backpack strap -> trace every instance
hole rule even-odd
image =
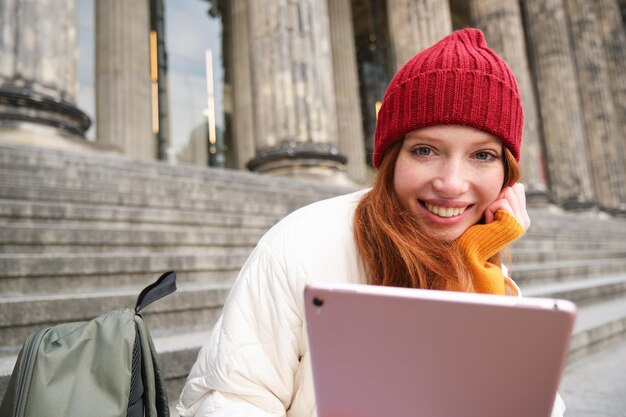
[[[163,274],[152,284],[148,286],[142,291],[138,297],[135,308],[136,315],[138,314],[146,307],[155,301],[168,295],[176,291],[176,274],[174,271],[170,271]]]
[[[144,394],[145,417],[169,417],[169,408],[164,379],[163,375],[158,365],[157,354],[150,335],[141,316],[136,315],[135,318],[142,351],[142,355]]]

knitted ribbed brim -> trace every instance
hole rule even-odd
[[[391,81],[386,92],[378,115],[373,156],[374,166],[378,168],[385,151],[389,145],[401,139],[407,134],[420,128],[441,124],[456,124],[474,127],[499,137],[519,162],[523,123],[523,111],[516,81],[508,65],[486,45],[482,32],[476,29],[464,29],[451,34],[429,48],[417,54],[401,68]]]

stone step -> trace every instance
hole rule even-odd
[[[260,214],[250,213],[245,214],[176,209],[141,207],[143,208],[98,204],[72,204],[64,202],[42,202],[36,201],[0,199],[0,219],[5,223],[21,223],[27,221],[34,223],[53,223],[59,221],[90,225],[95,224],[129,225],[133,224],[206,226],[243,227],[266,229],[277,222],[283,216],[278,214],[269,216]]]
[[[157,162],[142,162],[125,159],[94,155],[86,162],[84,156],[58,152],[40,157],[27,155],[28,151],[21,156],[0,155],[0,183],[7,187],[28,188],[37,185],[41,188],[55,188],[68,191],[81,189],[104,192],[115,190],[122,193],[132,192],[136,194],[158,196],[166,198],[189,198],[189,196],[207,196],[217,200],[229,199],[242,201],[252,198],[261,202],[274,202],[277,198],[288,203],[302,204],[302,200],[311,201],[347,192],[349,188],[298,180],[266,176],[238,171],[200,167],[172,166]]]
[[[625,296],[626,294],[626,272],[619,274],[602,276],[588,279],[562,282],[544,285],[525,286],[521,286],[522,294],[527,297],[536,297],[557,298],[566,299],[574,302],[579,306],[586,305],[603,300],[608,300]]]
[[[587,239],[590,237],[605,236],[609,238],[622,239],[626,238],[626,221],[619,221],[605,222],[599,219],[579,219],[571,220],[579,223],[576,226],[564,225],[559,224],[559,219],[555,218],[551,223],[538,224],[537,222],[533,222],[529,230],[527,231],[526,236],[531,236],[535,238],[552,239],[562,239],[567,240],[568,238],[575,237],[581,239]]]
[[[3,178],[15,180],[23,184],[33,179],[58,186],[86,186],[90,184],[128,188],[136,188],[137,183],[149,186],[143,187],[157,192],[159,188],[167,188],[180,182],[184,183],[182,191],[193,189],[210,189],[219,192],[226,192],[230,190],[246,190],[260,194],[263,190],[267,193],[293,191],[292,195],[301,195],[319,192],[326,193],[333,189],[332,194],[345,187],[327,185],[309,181],[281,178],[277,180],[243,171],[178,165],[174,166],[158,162],[148,162],[132,161],[122,158],[113,158],[95,155],[87,160],[83,156],[77,157],[69,152],[46,155],[44,158],[34,159],[28,156],[24,158],[0,156],[0,168]]]
[[[0,293],[12,293],[21,289],[49,287],[55,288],[56,285],[68,285],[73,288],[73,282],[84,280],[88,283],[91,277],[123,277],[127,275],[152,273],[157,274],[166,270],[177,270],[184,274],[188,272],[211,272],[234,271],[240,268],[253,247],[210,249],[203,253],[173,254],[106,253],[98,254],[0,254],[0,268],[3,285]],[[523,263],[511,265],[511,276],[521,285],[536,285],[567,281],[574,279],[626,272],[626,259],[597,259],[557,261],[545,263]],[[82,283],[82,287],[91,288],[91,284]]]
[[[542,223],[536,222],[531,218],[533,222],[528,230],[528,234],[534,234],[538,232],[546,237],[555,237],[573,235],[579,236],[582,233],[590,233],[596,235],[607,233],[611,235],[626,235],[626,220],[615,220],[608,222],[601,219],[592,218],[588,219],[584,218],[574,218],[565,222],[560,218],[554,218]],[[574,226],[568,223],[576,223]]]
[[[18,254],[0,255],[0,269],[3,277],[29,277],[64,275],[69,276],[88,276],[92,274],[134,273],[143,272],[156,272],[168,270],[219,270],[240,267],[243,263],[242,256],[249,253],[250,248],[230,249],[208,250],[204,254],[160,255],[138,255],[130,253],[116,253],[77,255],[58,255],[54,254],[44,255],[24,255]]]
[[[150,177],[124,178],[117,172],[110,172],[110,177],[105,180],[99,177],[92,180],[88,177],[73,178],[65,176],[63,172],[47,172],[38,174],[29,171],[24,173],[0,168],[0,185],[8,187],[31,188],[53,188],[61,192],[70,192],[78,190],[103,193],[132,193],[139,196],[148,196],[173,199],[187,199],[200,197],[211,200],[227,200],[240,203],[252,199],[256,201],[266,203],[274,201],[277,197],[288,203],[296,203],[303,199],[308,200],[317,200],[338,192],[331,193],[321,190],[308,189],[309,183],[298,184],[298,188],[293,186],[284,188],[260,187],[249,186],[245,188],[231,186],[227,183],[215,183],[215,181],[194,181],[188,178],[180,178],[175,180],[159,177]],[[345,188],[340,192],[348,192]]]
[[[84,153],[78,153],[69,151],[38,148],[0,144],[0,165],[9,167],[58,168],[72,174],[92,171],[95,166],[118,172],[122,175],[133,175],[147,173],[152,176],[158,175],[173,177],[171,178],[205,176],[209,178],[216,178],[220,180],[225,176],[232,181],[244,184],[259,184],[264,182],[266,177],[256,175],[246,171],[232,171],[228,169],[222,169],[184,165],[172,165],[159,161],[140,161],[121,156],[98,154],[89,154],[87,159]],[[327,185],[313,183],[314,188],[327,189]],[[285,183],[294,183],[290,179],[285,179]],[[276,185],[275,181],[268,181]]]
[[[217,213],[190,210],[142,208],[105,205],[73,204],[58,202],[36,202],[7,200],[0,200],[0,221],[3,225],[22,224],[55,224],[55,220],[62,221],[67,227],[82,225],[93,228],[134,226],[144,223],[152,229],[156,229],[169,226],[216,226],[236,228],[246,228],[265,230],[279,220],[281,216],[262,216],[251,214]],[[602,239],[591,240],[588,236],[583,240],[560,240],[544,238],[533,234],[529,234],[512,245],[513,252],[526,251],[585,250],[598,249],[610,251],[626,250],[626,239],[610,240],[611,236],[607,235]]]
[[[535,207],[528,209],[529,214],[532,218],[532,224],[540,224],[565,226],[576,227],[585,221],[591,221],[593,222],[600,221],[600,224],[623,223],[625,219],[618,217],[614,217],[604,212],[595,209],[591,209],[583,211],[569,211],[558,208],[548,206]],[[554,224],[555,218],[559,220]]]
[[[244,262],[255,242],[251,244],[239,247],[208,247],[203,250],[194,249],[186,252],[182,246],[177,252],[145,253],[138,251],[112,251],[105,253],[73,253],[69,254],[55,253],[33,254],[13,253],[0,255],[0,276],[3,280],[2,292],[19,292],[25,289],[52,291],[62,285],[69,285],[75,288],[92,287],[94,282],[123,284],[127,281],[125,276],[138,274],[155,273],[174,268],[182,273],[212,273],[212,277],[224,271],[236,271]],[[586,260],[565,260],[546,262],[528,263],[514,262],[510,265],[513,278],[521,284],[535,285],[544,283],[566,281],[572,278],[622,272],[626,271],[626,259],[618,257],[597,259],[597,256]]]
[[[535,249],[521,249],[512,250],[512,265],[516,265],[526,263],[546,263],[554,261],[574,260],[595,259],[599,257],[606,259],[626,259],[626,247],[617,250],[609,248],[597,249],[575,249],[577,250],[559,248],[555,250]]]
[[[208,246],[253,246],[267,229],[250,226],[243,227],[229,226],[199,225],[195,224],[185,225],[125,223],[87,222],[66,221],[55,223],[5,222],[0,219],[0,253],[36,253],[60,251],[65,253],[90,251],[99,252],[109,249],[120,251],[120,248],[140,247],[161,252],[177,245],[185,246],[184,252],[195,247],[204,249]],[[604,258],[626,258],[626,244],[622,242],[605,242],[605,246],[591,249],[579,246],[577,242],[548,249],[539,245],[515,246],[512,250],[513,263],[541,262],[572,259],[595,259],[600,255]]]
[[[573,220],[579,223],[574,227],[567,225],[559,225],[559,219],[554,219],[553,223],[539,224],[533,223],[528,230],[526,235],[545,238],[554,238],[585,237],[587,233],[593,236],[600,236],[607,234],[610,236],[626,236],[626,221],[606,223],[598,219],[579,219]]]
[[[264,190],[262,195],[269,196],[269,200],[252,194],[250,190],[244,193],[239,192],[234,196],[220,196],[216,193],[207,193],[204,187],[201,192],[193,191],[184,192],[181,197],[174,197],[171,192],[161,193],[144,193],[145,187],[135,190],[130,189],[125,191],[107,190],[100,186],[95,185],[92,189],[81,187],[74,189],[35,186],[31,187],[44,195],[40,196],[45,199],[51,198],[58,203],[60,195],[67,197],[64,201],[89,203],[136,206],[147,206],[154,207],[160,204],[165,207],[183,208],[194,207],[221,212],[236,212],[237,208],[242,209],[244,213],[260,212],[264,214],[263,207],[274,217],[279,217],[294,209],[311,201],[327,197],[330,195],[317,196],[297,201],[289,199],[290,192],[286,197],[283,189],[280,196],[273,195]],[[599,220],[593,221],[575,222],[580,225],[576,230],[571,227],[563,227],[555,231],[546,230],[546,228],[534,226],[530,230],[527,237],[532,240],[544,240],[550,244],[553,240],[570,239],[576,239],[589,242],[595,236],[601,237],[600,241],[611,240],[626,241],[626,222],[612,222],[608,224]],[[32,198],[32,192],[27,192],[28,188],[16,185],[6,186],[0,186],[0,194],[8,198]],[[272,212],[271,206],[275,206],[277,199],[283,203],[282,210]],[[91,200],[79,200],[84,197],[85,193],[91,196]],[[55,196],[46,198],[50,193],[52,188]],[[229,201],[228,205],[218,204],[225,201]],[[179,189],[185,184],[177,184]],[[163,197],[162,202],[158,201],[159,197]],[[250,208],[251,201],[255,202]],[[604,223],[604,227],[598,227]]]
[[[11,247],[11,253],[19,252],[20,247],[33,247],[50,245],[47,251],[53,251],[56,246],[70,246],[81,252],[96,251],[92,249],[97,247],[99,252],[108,249],[116,252],[116,247],[122,246],[129,247],[137,246],[149,248],[153,247],[183,245],[201,248],[205,250],[217,246],[253,247],[265,231],[264,229],[193,226],[168,226],[141,225],[123,226],[101,225],[101,227],[87,227],[64,222],[55,225],[43,224],[4,224],[0,223],[0,253],[3,246],[7,247],[6,254]]]
[[[573,359],[586,352],[590,346],[618,337],[626,333],[626,296],[622,295],[623,296],[599,303],[594,303],[582,306],[578,309],[578,313],[573,336],[570,346],[570,358]]]
[[[625,217],[614,217],[603,212],[598,211],[571,212],[562,210],[557,213],[550,213],[550,207],[543,207],[528,210],[532,221],[531,228],[536,226],[554,231],[558,231],[570,229],[575,230],[582,227],[586,227],[589,224],[596,224],[600,228],[604,230],[610,230],[615,225],[623,225],[626,221]]]
[[[0,298],[0,338],[3,351],[17,350],[30,333],[43,326],[65,322],[84,321],[118,308],[134,306],[141,287],[131,287],[96,291],[92,292],[17,296]],[[192,327],[200,323],[209,323],[216,320],[230,288],[230,284],[181,284],[176,293],[161,300],[148,308],[143,315],[150,329],[154,331],[161,330]]]
[[[74,152],[70,150],[47,149],[1,143],[0,148],[0,164],[10,166],[23,166],[65,168],[76,171],[83,169],[89,169],[95,165],[106,167],[123,172],[142,172],[149,171],[153,174],[180,176],[185,176],[202,171],[206,168],[190,165],[172,165],[159,161],[143,161],[117,155],[94,153],[89,154]],[[238,178],[249,181],[260,181],[245,171],[238,171]],[[228,170],[215,169],[217,176],[223,175],[219,173]]]
[[[212,248],[203,253],[197,252],[190,254],[151,254],[123,253],[90,254],[86,255],[60,254],[25,255],[21,254],[0,254],[0,278],[2,282],[0,289],[0,297],[5,298],[27,294],[62,293],[66,288],[76,291],[86,291],[97,288],[104,289],[138,284],[149,281],[166,270],[176,270],[181,282],[229,282],[235,276],[249,254],[252,248]]]
[[[0,297],[0,310],[4,313],[0,317],[0,327],[35,325],[49,321],[55,322],[86,319],[112,309],[117,305],[131,305],[138,291],[137,281],[135,286],[123,289],[109,289],[96,292],[91,291],[75,292],[71,294],[63,293],[58,294],[22,295],[13,294],[9,297]],[[566,298],[578,303],[583,303],[620,295],[626,291],[626,273],[616,275],[571,282],[531,287],[522,285],[523,295],[557,298]],[[168,299],[170,306],[176,303],[176,308],[182,310],[199,308],[192,302],[198,302],[197,298],[189,301],[190,294],[204,294],[208,300],[216,289],[222,293],[229,288],[229,283],[215,284],[187,283],[176,295]],[[10,339],[5,333],[0,339],[5,343]],[[168,308],[168,304],[160,304],[162,311]],[[159,324],[152,323],[153,328],[165,327]],[[179,326],[183,321],[176,321]]]
[[[510,247],[513,253],[519,250],[526,251],[559,251],[563,250],[567,251],[586,250],[623,250],[626,246],[626,240],[618,239],[612,239],[609,235],[603,238],[597,237],[593,239],[589,237],[573,239],[565,239],[547,238],[529,235],[513,243]]]
[[[28,200],[32,201],[74,204],[111,205],[139,208],[197,211],[202,211],[214,213],[228,213],[260,215],[273,217],[282,216],[300,207],[316,200],[315,198],[303,199],[293,202],[286,202],[278,197],[272,202],[261,202],[250,199],[243,202],[235,202],[227,200],[217,200],[195,195],[185,199],[166,198],[150,195],[141,195],[130,193],[95,192],[87,190],[61,190],[51,187],[30,187],[30,188],[0,185],[0,199]]]
[[[543,263],[535,263],[513,264],[510,269],[510,275],[521,287],[548,284],[602,276],[603,275],[612,275],[626,272],[626,259],[609,259],[598,258],[594,259],[578,260],[555,261]]]
[[[160,256],[167,255],[196,255],[204,253],[224,246],[218,246],[210,245],[206,246],[181,244],[174,246],[167,245],[149,246],[142,246],[122,244],[116,245],[105,244],[101,245],[96,244],[90,245],[62,245],[52,244],[40,245],[36,244],[28,245],[0,244],[0,253],[6,254],[27,255],[50,255],[54,254],[63,255],[76,255],[83,254],[87,255],[92,254],[101,255],[109,253],[119,253],[126,254],[131,253],[139,255],[156,255]],[[245,248],[248,246],[225,246],[231,248]]]
[[[259,239],[254,238],[255,234],[244,230],[241,235],[224,233],[201,238],[204,242],[199,242],[195,239],[179,239],[179,243],[172,244],[171,240],[177,240],[176,236],[170,236],[166,239],[146,241],[140,240],[140,235],[160,235],[157,231],[143,232],[138,234],[127,242],[121,240],[114,242],[103,237],[117,234],[114,230],[102,234],[103,238],[98,238],[99,230],[93,230],[79,237],[79,241],[84,242],[62,240],[56,241],[50,241],[50,235],[44,235],[40,240],[40,235],[32,235],[26,242],[27,233],[20,233],[20,240],[0,241],[0,253],[7,254],[103,254],[109,252],[117,253],[154,254],[192,254],[207,251],[217,247],[253,247]],[[515,266],[520,264],[569,260],[595,259],[599,257],[610,259],[624,259],[626,255],[626,248],[614,248],[605,248],[556,250],[526,251],[522,252],[514,250],[509,258],[508,254],[503,257],[505,264]],[[264,231],[259,231],[258,237],[262,236]],[[64,236],[72,233],[63,231]],[[129,230],[127,234],[132,234],[133,230]],[[180,231],[176,232],[181,235],[186,236]],[[94,237],[87,242],[89,236]]]
[[[144,283],[154,279],[154,275],[164,270],[149,272],[82,275],[64,275],[29,277],[1,278],[2,284],[0,291],[0,299],[27,294],[57,294],[67,288],[72,288],[76,293],[87,292],[101,289],[105,290],[137,285],[137,283]],[[210,283],[221,284],[232,283],[241,268],[237,268],[218,270],[193,270],[187,271],[181,270],[177,271],[178,276],[188,283]]]
[[[167,393],[170,404],[175,405],[181,392],[188,375],[197,358],[200,349],[210,337],[211,331],[214,323],[209,323],[208,325],[191,330],[172,334],[166,334],[152,333],[155,347],[158,353],[160,364],[166,379]],[[2,374],[0,369],[0,385],[1,387]]]

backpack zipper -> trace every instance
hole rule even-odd
[[[24,363],[24,368],[22,374],[22,378],[19,384],[18,393],[14,417],[23,417],[25,409],[25,401],[29,390],[33,372],[31,369],[41,340],[46,332],[52,328],[50,327],[45,327],[38,330],[30,336],[26,343],[26,349]]]

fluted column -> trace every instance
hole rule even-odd
[[[231,11],[231,23],[232,43],[231,47],[232,61],[233,102],[234,106],[233,117],[234,144],[238,169],[245,169],[247,163],[253,159],[255,150],[254,138],[255,134],[253,119],[252,81],[251,76],[247,1],[243,0],[231,0],[229,4]]]
[[[106,0],[96,2],[96,89],[97,141],[117,149],[122,153],[130,157],[147,160],[156,159],[156,140],[152,132],[150,62],[150,40],[149,1]]]
[[[625,24],[620,15],[620,6],[616,0],[600,0],[595,3],[599,24],[604,44],[604,51],[608,64],[608,71],[610,82],[610,90],[612,95],[615,114],[614,115],[618,133],[622,139],[617,141],[621,146],[621,152],[624,164],[626,165],[626,120],[626,70],[626,31]],[[626,12],[626,1],[623,1],[624,9]],[[621,181],[626,182],[626,175]],[[621,202],[626,205],[626,200]]]
[[[549,175],[551,192],[554,199],[566,207],[575,208],[585,207],[593,204],[593,198],[582,117],[572,49],[568,33],[568,28],[562,0],[527,0],[523,2],[527,17],[527,31],[530,49],[534,63],[541,118],[546,149],[546,159]]]
[[[590,164],[596,200],[601,207],[617,209],[622,201],[626,201],[626,185],[624,181],[624,171],[621,142],[625,139],[617,130],[613,100],[610,90],[610,82],[608,62],[605,58],[601,30],[595,11],[596,5],[586,0],[566,0],[571,27],[577,70],[579,90],[583,98],[581,102],[584,116],[587,144],[587,152]]]
[[[360,102],[354,33],[350,0],[328,0],[333,64],[334,88],[337,109],[338,131],[338,146],[340,151],[347,156],[347,172],[349,177],[357,182],[366,182],[367,168],[365,156],[365,145]]]
[[[56,131],[82,137],[90,124],[89,117],[77,108],[75,102],[77,80],[76,76],[77,52],[76,25],[76,1],[34,0],[3,0],[0,5],[0,87],[0,125],[14,127],[21,124],[44,125],[55,127]]]
[[[487,42],[510,66],[518,83],[524,111],[524,121],[521,163],[522,171],[522,180],[525,184],[529,196],[545,200],[547,196],[547,181],[543,166],[543,159],[538,122],[536,103],[526,52],[526,45],[520,7],[517,0],[471,0],[470,5],[471,17],[474,24],[484,32]]]
[[[248,0],[248,6],[250,51],[253,68],[252,75],[253,87],[256,157],[247,165],[251,170],[289,176],[321,178],[332,182],[337,175],[345,174],[345,157],[339,153],[337,146],[337,131],[336,108],[333,91],[332,63],[327,2],[315,0],[296,0],[285,2],[274,0]]]
[[[450,33],[452,29],[449,1],[433,0],[387,0],[387,11],[391,44],[393,49],[394,65],[396,71],[418,52],[428,47]]]

